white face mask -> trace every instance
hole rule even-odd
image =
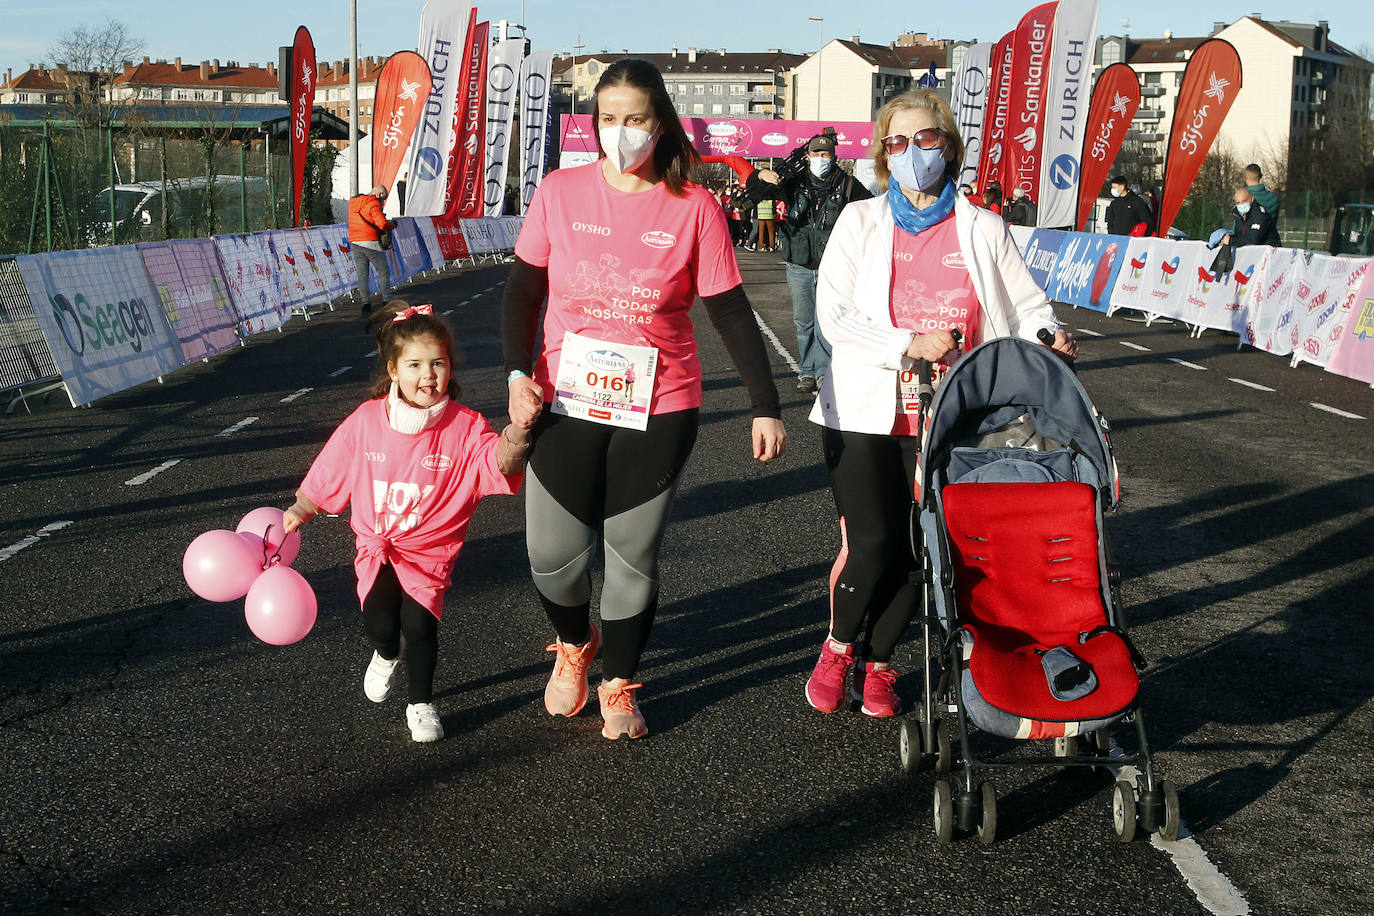
[[[946,168],[943,148],[924,150],[912,143],[902,154],[888,157],[889,171],[902,187],[914,191],[930,192],[934,189],[938,189],[943,181]]]
[[[1250,201],[1236,205],[1236,211],[1242,216],[1246,216],[1252,207]]]
[[[657,130],[650,132],[639,128],[623,126],[600,128],[599,135],[600,141],[607,158],[615,169],[622,174],[637,169],[652,155],[658,134]]]
[[[1123,193],[1122,190],[1114,186],[1110,188],[1110,193],[1113,198],[1117,198],[1121,197]]]
[[[830,172],[833,163],[828,157],[822,156],[810,157],[808,161],[809,169],[814,176],[820,179],[825,178]]]

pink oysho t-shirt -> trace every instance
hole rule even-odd
[[[607,185],[599,162],[557,170],[543,178],[527,213],[514,251],[526,263],[548,269],[549,291],[543,326],[543,349],[534,367],[534,378],[549,397],[553,393],[552,376],[558,365],[565,331],[615,343],[656,347],[660,351],[650,412],[656,414],[698,407],[701,403],[701,370],[689,311],[695,297],[720,294],[742,283],[721,205],[703,188],[689,184],[685,197],[674,197],[662,182],[647,191],[632,193],[617,190]]]
[[[915,236],[894,226],[892,283],[890,295],[890,313],[894,326],[924,334],[940,330],[958,329],[962,337],[960,349],[966,351],[979,343],[979,303],[960,248],[955,220],[953,214]],[[897,435],[917,435],[916,420],[900,403],[892,432]],[[953,363],[950,355],[936,369],[938,376]]]
[[[330,436],[299,489],[325,512],[338,513],[351,504],[350,525],[357,538],[355,565],[360,603],[366,598],[384,561],[391,561],[404,591],[440,619],[450,574],[477,503],[485,496],[518,493],[524,474],[502,475],[497,462],[500,436],[480,414],[453,401],[435,425],[414,435],[397,432],[389,425],[384,398],[363,402]]]

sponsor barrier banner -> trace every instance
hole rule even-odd
[[[1081,180],[1075,226],[1079,230],[1085,228],[1099,192],[1124,141],[1140,103],[1140,87],[1136,73],[1127,64],[1117,63],[1105,68],[1099,76],[1094,88],[1084,133]]]
[[[347,224],[337,224],[324,228],[336,260],[336,266],[345,285],[345,292],[353,290],[357,284],[357,267],[353,257],[352,245],[348,238]]]
[[[494,223],[481,219],[465,219],[460,221],[463,236],[466,241],[469,252],[473,254],[486,254],[497,250],[498,246],[497,242],[493,235]]]
[[[280,280],[276,273],[276,258],[265,233],[217,236],[213,240],[222,268],[230,298],[239,317],[245,336],[279,328],[289,316],[289,309],[282,296]]]
[[[1252,295],[1251,309],[1241,338],[1243,342],[1276,355],[1286,356],[1292,352],[1294,293],[1299,290],[1307,253],[1296,249],[1274,249],[1265,261]]]
[[[318,237],[307,228],[284,230],[288,246],[296,260],[301,280],[306,288],[304,305],[320,305],[330,300],[330,279],[327,272],[330,266],[323,262],[323,255],[317,251],[315,243]]]
[[[1185,301],[1187,308],[1184,318],[1189,323],[1210,329],[1221,330],[1238,334],[1244,329],[1244,317],[1249,301],[1250,282],[1260,262],[1270,250],[1268,246],[1247,246],[1236,251],[1232,271],[1213,272],[1210,266],[1216,257],[1216,251],[1204,248],[1197,255],[1196,266]],[[1183,244],[1201,245],[1200,241]]]
[[[1152,239],[1148,245],[1149,256],[1143,272],[1144,280],[1137,308],[1149,314],[1182,319],[1186,312],[1186,297],[1199,260],[1199,248],[1166,239]],[[1131,260],[1127,258],[1127,268],[1132,269]],[[1193,243],[1204,250],[1202,243]]]
[[[341,268],[341,260],[332,241],[332,231],[337,227],[327,226],[307,228],[308,250],[314,258],[313,264],[317,267],[323,283],[326,298],[331,300],[348,292],[351,286]]]
[[[394,248],[397,252],[406,278],[430,268],[431,264],[425,244],[419,233],[415,219],[403,217],[398,220],[394,235],[395,243]]]
[[[208,239],[187,239],[138,244],[137,249],[171,327],[180,345],[184,362],[189,363],[232,348],[239,344],[239,318],[230,301],[214,243]]]
[[[548,150],[549,121],[551,116],[550,91],[553,51],[537,51],[525,58],[521,65],[520,80],[521,190],[521,213],[525,213],[542,178]]]
[[[471,254],[462,227],[462,221],[441,219],[436,217],[432,221],[444,261],[454,261],[469,258]]]
[[[1186,66],[1173,114],[1158,223],[1158,233],[1162,235],[1171,227],[1242,84],[1241,62],[1235,48],[1223,39],[1210,39],[1199,45],[1193,52]]]
[[[316,65],[314,43],[307,28],[302,25],[296,31],[292,52],[291,99],[292,130],[291,139],[293,225],[299,226],[305,164],[309,145],[309,133],[315,96],[316,76]]]
[[[432,79],[432,86],[407,156],[406,204],[409,215],[441,215],[446,209],[448,155],[454,144],[454,107],[462,71],[465,29],[469,16],[469,4],[458,0],[427,0],[422,10],[417,51],[427,63]]]
[[[1045,290],[1052,300],[1102,312],[1108,311],[1111,293],[1117,276],[1124,261],[1129,239],[1124,237],[1101,234],[1066,233]]]
[[[1305,362],[1324,368],[1329,362],[1357,293],[1370,264],[1369,259],[1341,257],[1316,253],[1305,267],[1303,282],[1311,291],[1294,306],[1293,363]]]
[[[431,265],[437,268],[442,266],[446,262],[438,237],[432,217],[417,217],[415,221],[416,227],[425,246]]]
[[[957,182],[976,188],[984,122],[988,104],[989,74],[990,60],[994,45],[988,41],[969,45],[951,83],[952,100],[951,107],[964,144],[964,156]]]
[[[1100,0],[1060,0],[1054,19],[1054,50],[1049,62],[1050,70],[1042,153],[1042,171],[1038,204],[1038,225],[1075,229],[1082,170],[1081,156],[1088,109]]]
[[[1024,260],[1036,283],[1043,288],[1047,287],[1068,233],[1060,230],[1036,229],[1031,232],[1023,251]]]
[[[716,120],[684,116],[681,121],[696,150],[703,155],[761,157],[784,157],[826,127],[834,127],[837,135],[836,156],[841,159],[861,159],[869,157],[874,126],[872,121],[803,121],[730,119]],[[598,156],[590,115],[561,115],[560,152],[584,154],[578,161],[591,161]]]
[[[19,255],[16,261],[40,328],[75,407],[175,371],[186,362],[139,253],[132,245],[84,250],[53,252],[41,256]]]
[[[1127,247],[1124,261],[1118,275],[1117,282],[1111,294],[1108,314],[1120,308],[1139,309],[1144,288],[1147,284],[1146,271],[1155,256],[1149,239],[1132,238]]]
[[[411,143],[433,87],[430,71],[423,57],[411,50],[394,53],[387,61],[377,81],[371,139],[372,180],[374,185],[381,184],[389,189],[393,187],[405,153]]]
[[[1367,270],[1351,301],[1351,310],[1330,360],[1326,367],[1327,371],[1374,385],[1374,270]]]
[[[482,186],[484,177],[485,133],[484,129],[488,22],[476,22],[477,11],[475,6],[470,13],[463,58],[463,67],[454,109],[454,144],[448,158],[448,185],[445,215],[452,217],[476,218],[482,215]]]
[[[520,65],[524,44],[523,40],[509,39],[495,42],[490,51],[490,58],[486,72],[486,100],[485,113],[486,135],[486,162],[484,174],[484,212],[489,218],[502,215],[505,197],[507,166],[510,152],[519,82]]]
[[[279,295],[287,309],[302,307],[307,304],[310,286],[308,268],[300,252],[300,240],[298,236],[288,234],[295,230],[271,230],[266,233],[275,266],[274,274],[278,280]]]
[[[1023,16],[1015,32],[1010,103],[1004,159],[1004,173],[1010,180],[1002,186],[1009,197],[1014,187],[1023,188],[1032,201],[1039,202],[1042,155],[1057,2],[1049,2],[1035,7]]]
[[[984,152],[979,172],[979,182],[976,189],[981,196],[991,182],[998,182],[1005,192],[1011,190],[1007,169],[1011,157],[1007,149],[1015,44],[1013,31],[1003,36],[994,46],[990,61],[989,101],[984,117],[984,131],[981,147]]]

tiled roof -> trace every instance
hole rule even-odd
[[[115,85],[133,84],[169,86],[181,86],[276,89],[278,82],[277,76],[265,68],[221,67],[208,74],[208,78],[203,79],[200,64],[181,64],[161,62],[149,62],[131,66],[113,80]]]
[[[902,46],[892,47],[839,39],[839,43],[857,55],[878,67],[903,70],[927,69],[933,59],[939,68],[947,66],[948,50],[944,48],[925,46]]]
[[[1127,62],[1131,64],[1159,64],[1186,61],[1191,52],[1208,39],[1204,37],[1174,37],[1167,39],[1155,39],[1145,40],[1127,39]]]
[[[717,51],[705,51],[697,50],[695,61],[690,61],[688,52],[660,53],[595,52],[579,56],[579,62],[593,59],[607,64],[627,57],[648,60],[666,76],[681,74],[722,75],[733,73],[762,73],[769,69],[780,72],[791,69],[805,59],[804,55],[775,52],[729,52],[722,54]],[[554,68],[556,73],[570,65],[571,61],[556,60]]]
[[[350,60],[343,60],[337,68],[327,61],[320,62],[317,71],[317,88],[349,85]],[[359,73],[358,80],[360,84],[376,82],[388,58],[359,58]]]
[[[68,85],[55,81],[52,77],[52,71],[36,68],[32,68],[0,84],[0,89],[12,89],[42,91],[64,91],[70,89]]]

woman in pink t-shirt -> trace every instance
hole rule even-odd
[[[593,117],[602,158],[584,166],[557,170],[544,177],[525,217],[503,303],[503,336],[512,422],[535,430],[526,491],[527,543],[534,582],[556,634],[554,672],[544,694],[549,714],[574,717],[588,700],[587,667],[604,640],[603,681],[598,690],[606,738],[647,734],[633,682],[659,598],[658,556],[673,499],[695,440],[701,399],[701,370],[689,309],[698,294],[731,353],[753,401],[752,452],[761,461],[780,456],[786,442],[772,370],[741,281],[723,211],[707,190],[688,181],[689,170],[699,162],[656,68],[644,60],[626,59],[607,67],[597,85]],[[601,630],[590,623],[590,565],[600,539],[604,541],[605,573],[600,608]],[[540,351],[534,349],[541,305],[547,296]]]
[[[386,699],[404,648],[408,683],[407,721],[414,741],[424,742],[442,739],[443,729],[431,696],[437,657],[437,629],[451,572],[476,504],[487,495],[517,493],[531,434],[526,427],[511,425],[499,436],[480,414],[456,402],[462,392],[452,374],[455,348],[451,330],[429,305],[413,306],[395,299],[371,318],[385,372],[374,387],[371,397],[342,422],[328,440],[298,490],[296,503],[286,511],[285,529],[293,530],[321,511],[336,514],[351,505],[350,525],[356,536],[355,568],[366,633],[375,651],[364,677],[364,694],[375,703]]]
[[[918,593],[910,575],[916,564],[910,524],[920,430],[915,427],[917,362],[951,362],[959,355],[953,331],[959,331],[968,347],[995,337],[1016,335],[1035,342],[1041,329],[1055,332],[1053,349],[1072,360],[1077,344],[1060,327],[1044,291],[1033,280],[1002,219],[959,194],[952,179],[964,157],[959,132],[947,103],[931,90],[918,90],[895,98],[880,110],[875,127],[875,172],[887,193],[848,205],[837,221],[818,271],[817,319],[832,348],[832,361],[810,417],[822,427],[823,448],[840,522],[841,549],[831,574],[831,626],[805,690],[808,702],[822,712],[834,712],[845,701],[847,675],[854,670],[850,692],[867,716],[894,716],[901,707],[890,662],[894,648],[916,612]]]

